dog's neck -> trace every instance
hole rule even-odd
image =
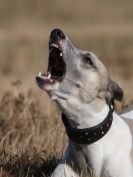
[[[79,110],[77,111],[73,111],[73,114],[66,114],[66,116],[69,122],[73,127],[80,128],[87,128],[92,127],[98,124],[104,120],[107,115],[109,111],[109,107],[106,102],[105,100],[95,99],[94,101],[90,103],[86,103],[81,105]]]

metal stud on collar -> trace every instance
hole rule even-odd
[[[110,110],[114,111],[115,107],[114,97],[113,99],[112,97],[111,102],[109,105]]]

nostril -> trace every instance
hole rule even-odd
[[[64,33],[60,30],[58,32],[57,30],[57,35],[61,38],[65,38],[65,37]]]
[[[63,32],[59,29],[54,29],[51,33],[50,37],[55,38],[60,38],[65,39],[65,36]]]

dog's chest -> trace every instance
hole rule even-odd
[[[77,145],[76,143],[76,147],[74,144],[72,144],[69,146],[70,150],[69,153],[71,154],[69,154],[73,159],[73,161],[77,163],[76,165],[81,169],[87,170],[92,171],[94,171],[98,174],[96,175],[100,175],[100,170],[102,166],[103,162],[103,153],[102,148],[100,148],[98,144],[94,143],[96,144],[88,145]]]

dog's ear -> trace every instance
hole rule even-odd
[[[113,80],[109,79],[108,86],[107,85],[106,99],[109,104],[112,98],[113,98],[119,101],[122,101],[123,99],[124,94],[122,89],[117,85],[119,84],[116,84]]]

